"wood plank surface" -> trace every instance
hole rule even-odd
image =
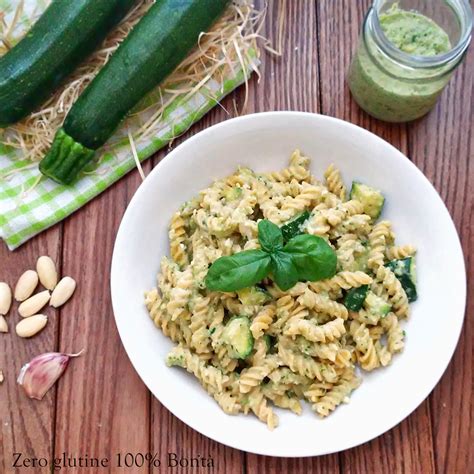
[[[264,35],[270,38],[278,39],[280,20],[283,15],[282,57],[275,59],[264,55],[262,63],[262,78],[258,87],[253,87],[248,113],[272,110],[292,110],[314,112],[320,111],[320,95],[318,53],[318,27],[316,3],[305,0],[289,0],[281,3],[279,9],[269,8]],[[247,454],[247,470],[248,474],[265,473],[310,472],[319,474],[335,472],[338,466],[338,455],[330,455],[308,460],[279,458]]]
[[[387,124],[372,118],[360,109],[352,98],[346,80],[351,59],[357,46],[361,25],[371,2],[366,0],[357,2],[346,2],[348,8],[341,8],[340,2],[323,1],[318,3],[318,22],[320,29],[320,46],[319,57],[321,72],[322,105],[321,109],[322,113],[344,119],[361,126],[380,136],[409,156],[409,145],[408,141],[410,125],[402,124]],[[431,423],[429,405],[426,401],[410,417],[388,433],[362,446],[340,453],[340,466],[342,472],[357,473],[366,471],[386,473],[423,472],[427,474],[435,472]]]
[[[37,403],[27,398],[24,392],[16,383],[16,379],[22,366],[38,354],[54,351],[57,347],[59,323],[59,313],[51,307],[41,311],[49,317],[47,327],[37,336],[31,339],[22,339],[16,336],[15,327],[21,318],[17,313],[18,303],[15,302],[6,318],[9,328],[9,334],[0,334],[0,369],[4,371],[5,380],[0,388],[0,473],[11,472],[14,461],[15,453],[21,453],[21,457],[44,457],[49,460],[53,452],[56,393],[55,389],[48,392],[42,401]],[[3,242],[0,247],[0,281],[6,281],[13,289],[20,275],[28,269],[35,269],[37,258],[41,255],[50,255],[60,268],[61,263],[62,225],[59,225],[36,238],[14,253],[9,252]],[[41,472],[41,468],[29,468],[28,472]]]
[[[151,473],[173,473],[202,472],[195,468],[190,468],[191,459],[195,459],[196,466],[203,462],[211,462],[215,472],[223,472],[231,474],[241,473],[246,453],[225,446],[210,439],[187,426],[168,411],[159,401],[152,397],[151,404],[150,443],[150,452],[157,453],[162,465],[156,467],[152,466]],[[234,101],[238,101],[241,91],[231,94],[222,102],[223,108],[216,107],[199,122],[192,127],[185,136],[179,138],[173,143],[173,147],[177,146],[188,137],[212,125],[230,117],[225,111],[232,115],[234,108]],[[154,159],[154,164],[160,161],[166,153],[162,152]],[[207,468],[201,468],[203,473]]]
[[[132,367],[122,347],[115,324],[111,305],[109,276],[113,246],[120,221],[128,203],[141,181],[138,172],[134,171],[116,186],[111,187],[97,199],[82,209],[65,223],[63,237],[65,244],[63,252],[63,275],[70,275],[79,281],[74,298],[61,310],[59,346],[62,352],[75,352],[85,349],[85,355],[72,361],[67,373],[59,385],[56,411],[55,452],[59,457],[63,452],[75,458],[86,454],[90,457],[107,458],[111,466],[115,466],[117,453],[147,453],[149,446],[149,402],[150,394]],[[144,472],[140,467],[129,468],[126,472]],[[145,170],[149,170],[151,163],[146,163]]]
[[[460,236],[463,247],[468,276],[466,316],[460,340],[453,358],[446,372],[430,397],[431,415],[433,424],[434,454],[438,473],[474,473],[474,266],[474,142],[472,137],[474,129],[473,87],[474,83],[474,56],[472,48],[464,63],[454,76],[442,96],[436,108],[428,117],[413,124],[409,130],[410,153],[415,163],[422,170],[438,191],[449,209]],[[448,325],[450,315],[446,315]]]
[[[12,469],[13,453],[20,452],[29,457],[82,456],[108,458],[110,467],[88,472],[173,472],[259,473],[448,474],[469,474],[474,471],[474,422],[474,320],[474,171],[472,134],[474,55],[472,51],[447,88],[435,110],[427,117],[412,124],[390,125],[371,118],[359,109],[351,97],[345,77],[370,0],[270,0],[263,35],[277,41],[283,18],[282,59],[262,52],[261,81],[254,76],[250,82],[247,113],[275,110],[294,110],[318,112],[351,121],[379,135],[407,154],[435,186],[448,206],[460,234],[468,271],[468,309],[461,340],[450,366],[431,396],[408,418],[386,434],[364,445],[338,454],[306,459],[273,458],[247,454],[212,441],[184,425],[152,397],[132,367],[123,349],[114,323],[109,292],[109,270],[115,234],[126,206],[140,183],[140,176],[134,171],[66,221],[37,237],[13,253],[0,244],[0,279],[13,285],[24,270],[34,267],[36,258],[43,254],[51,255],[64,275],[72,275],[80,284],[72,300],[60,311],[48,309],[49,324],[41,334],[29,341],[0,333],[0,367],[7,377],[0,389],[0,472],[47,472],[43,469]],[[51,390],[42,402],[29,401],[14,381],[21,366],[36,354],[53,350],[76,351],[86,348],[85,355],[73,361],[55,389]],[[172,146],[177,145],[191,135],[213,124],[231,118],[245,101],[242,87],[222,102],[229,114],[217,107]],[[128,454],[157,452],[162,462],[159,468],[115,468],[117,453]],[[213,469],[175,466],[175,458],[212,458]],[[145,172],[149,171],[167,152],[162,151],[144,165]],[[7,318],[11,333],[18,318],[15,307]],[[262,8],[264,0],[255,3]],[[83,472],[71,469],[61,472]]]

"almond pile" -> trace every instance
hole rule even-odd
[[[47,325],[48,317],[39,312],[49,303],[53,307],[58,308],[68,301],[74,293],[76,286],[76,281],[67,275],[58,282],[58,275],[54,261],[48,256],[40,256],[36,264],[36,271],[29,269],[21,275],[14,289],[14,299],[19,302],[18,313],[23,319],[16,326],[16,332],[18,336],[26,338],[36,335]],[[8,326],[5,316],[10,310],[12,302],[12,293],[8,284],[0,281],[0,332],[8,332]],[[46,289],[34,294],[39,282]]]
[[[76,288],[76,281],[67,275],[58,282],[58,273],[54,261],[48,256],[40,256],[36,264],[36,270],[27,270],[21,275],[16,284],[13,295],[14,299],[19,303],[17,311],[21,319],[16,326],[16,334],[23,338],[29,338],[39,333],[47,325],[48,317],[40,312],[47,304],[55,308],[59,308],[71,298]],[[44,394],[54,383],[64,370],[70,357],[75,357],[80,354],[48,353],[35,358],[23,367],[17,383],[23,386],[27,394],[31,398],[41,399]],[[5,318],[12,306],[12,292],[10,286],[4,282],[0,282],[0,332],[8,333],[8,324]],[[44,290],[35,293],[39,283],[43,286]],[[3,373],[0,369],[0,383],[3,383]],[[47,358],[48,364],[43,363]]]

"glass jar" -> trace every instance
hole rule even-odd
[[[471,40],[472,18],[472,10],[467,0],[375,0],[365,19],[359,45],[351,64],[348,79],[350,90],[357,103],[369,114],[379,119],[390,122],[404,122],[416,119],[424,115],[433,107],[452,74],[462,60]],[[407,14],[415,12],[424,15],[425,20],[430,19],[448,35],[449,41],[448,51],[433,55],[415,55],[399,49],[387,37],[382,29],[381,18],[386,18],[394,8]]]

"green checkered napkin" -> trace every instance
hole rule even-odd
[[[85,175],[73,186],[68,187],[60,185],[46,178],[42,178],[37,165],[21,159],[16,150],[0,146],[0,236],[12,251],[30,238],[65,218],[99,194],[136,166],[131,152],[126,130],[121,129],[109,142],[114,144],[106,147],[100,165],[93,173]],[[186,100],[178,98],[166,109],[162,119],[162,125],[153,137],[142,139],[135,137],[135,143],[140,161],[148,158],[175,137],[181,134],[213,107],[226,95],[245,81],[245,76],[251,72],[240,69],[220,83],[211,80],[191,97]],[[0,0],[0,10],[10,11],[16,2]],[[27,8],[34,4],[38,8],[38,3],[26,0],[25,23],[29,17]],[[129,119],[131,129],[135,128],[132,119]],[[137,121],[144,119],[138,114]]]

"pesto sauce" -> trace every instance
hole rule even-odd
[[[423,56],[427,57],[442,54],[448,52],[451,48],[449,37],[445,31],[431,19],[419,13],[412,11],[406,11],[392,7],[387,13],[380,15],[380,23],[383,31],[388,40],[400,50],[412,55]]]
[[[360,106],[370,114],[382,120],[392,122],[403,122],[413,120],[424,115],[433,107],[451,74],[444,74],[441,67],[438,77],[432,69],[428,78],[423,71],[403,67],[380,52],[371,38],[362,39],[351,65],[348,81],[352,94]],[[395,6],[379,16],[381,28],[388,40],[398,49],[413,56],[433,56],[448,52],[451,48],[450,40],[446,32],[431,19],[417,12],[403,10]]]

